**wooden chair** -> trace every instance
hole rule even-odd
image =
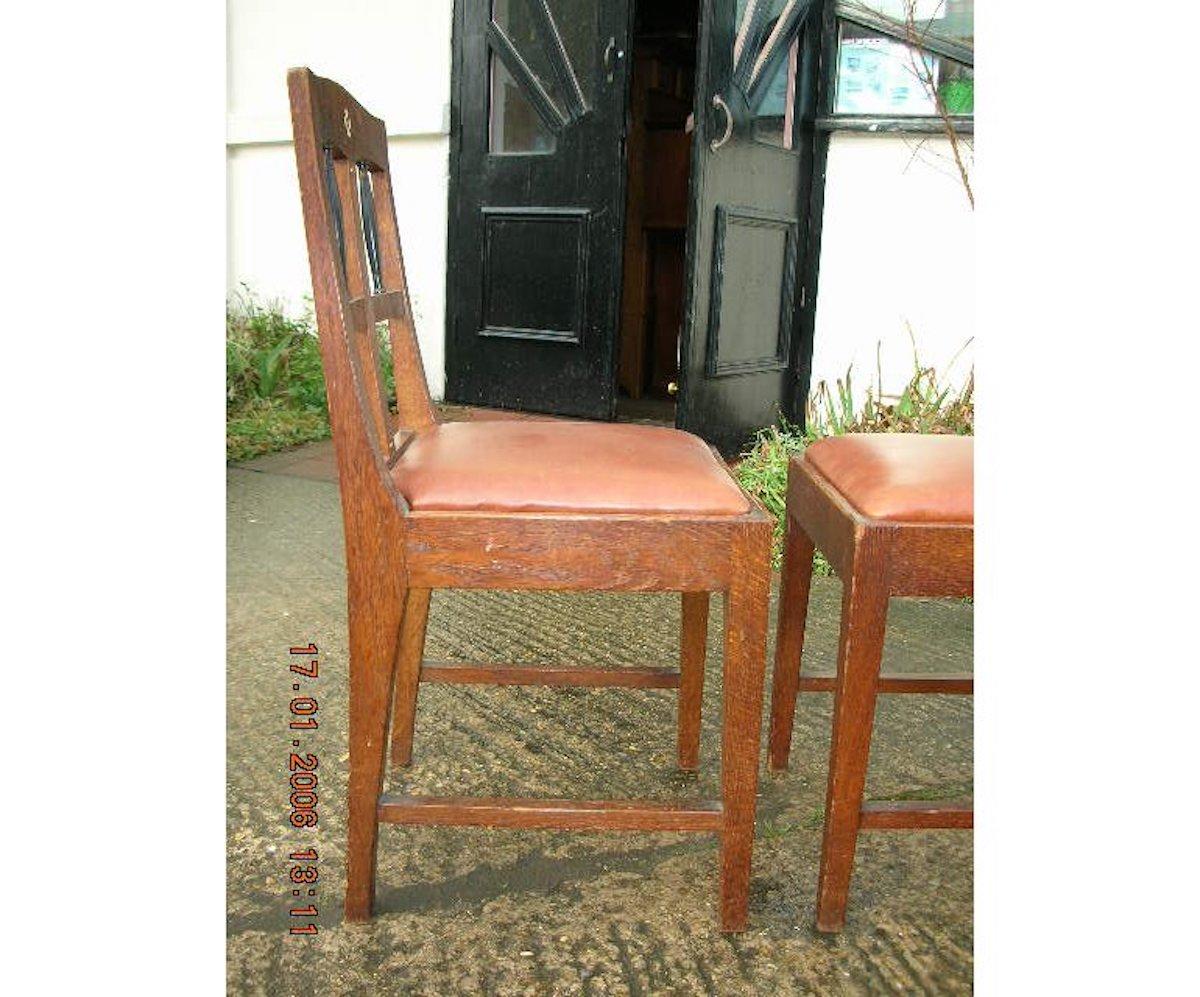
[[[501,421],[439,424],[425,382],[407,294],[383,122],[369,115],[342,87],[303,68],[288,73],[294,138],[322,356],[340,478],[348,575],[350,754],[346,918],[358,922],[372,915],[378,822],[525,828],[716,832],[720,839],[720,917],[725,931],[746,927],[763,689],[771,520],[742,492],[714,453],[696,437],[668,428],[551,421]],[[425,681],[679,688],[678,755],[681,768],[697,767],[708,601],[711,590],[725,594],[725,629],[721,801],[674,804],[640,801],[430,798],[381,795],[390,711],[395,763],[409,763],[418,683]],[[681,669],[554,669],[422,662],[430,592],[438,587],[682,592]],[[392,345],[398,418],[387,405],[374,329],[386,320]]]
[[[834,692],[833,723],[817,907],[817,930],[834,932],[842,930],[858,832],[871,829],[970,828],[974,822],[970,804],[933,805],[923,802],[862,802],[877,693],[974,693],[971,675],[893,675],[880,671],[888,603],[890,596],[967,596],[973,592],[973,440],[958,436],[852,435],[819,441],[789,463],[786,544],[780,597],[770,725],[769,764],[774,771],[787,768],[797,692]],[[820,549],[844,583],[837,677],[801,675],[801,661],[814,549]]]

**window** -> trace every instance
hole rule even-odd
[[[812,0],[737,0],[735,11],[737,27],[733,41],[733,82],[742,92],[753,115],[753,134],[756,140],[787,149],[793,148],[794,142],[797,70],[799,59],[799,33],[812,6]]]
[[[912,118],[972,115],[974,110],[973,37],[974,0],[844,0],[837,4],[838,26],[836,73],[833,106],[834,115]]]
[[[794,38],[788,49],[785,59],[779,63],[758,107],[754,110],[753,135],[756,140],[790,150],[794,143],[794,118],[796,77],[799,54],[799,40]]]
[[[489,150],[494,153],[553,153],[556,144],[554,135],[545,125],[534,108],[494,51],[490,54],[491,70],[489,129]]]
[[[596,47],[595,6],[570,4],[561,0],[492,0],[487,36],[490,64],[489,151],[493,153],[553,153],[557,134],[565,126],[587,113],[592,81],[577,74],[574,62],[590,55]]]

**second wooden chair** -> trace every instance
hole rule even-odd
[[[849,435],[818,441],[789,462],[786,507],[787,533],[780,597],[772,700],[769,763],[774,770],[787,768],[797,692],[834,692],[833,723],[817,901],[817,930],[835,933],[843,928],[858,833],[870,829],[969,828],[974,821],[971,805],[862,801],[878,693],[973,693],[973,676],[880,673],[889,599],[895,596],[965,596],[973,593],[973,442],[970,438],[908,434]],[[820,549],[843,582],[842,612],[836,676],[803,675],[801,661],[815,549]]]

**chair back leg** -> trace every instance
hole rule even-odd
[[[681,646],[680,651],[680,684],[678,700],[678,730],[677,743],[678,767],[685,771],[696,771],[699,766],[699,749],[701,729],[701,712],[705,673],[707,629],[709,610],[709,592],[682,592]]]

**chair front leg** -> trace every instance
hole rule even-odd
[[[411,761],[415,714],[426,635],[431,593],[430,589],[410,589],[406,596],[397,654],[395,688],[392,714],[391,759],[393,766],[408,766]]]
[[[387,724],[405,592],[398,587],[378,587],[377,580],[356,586],[353,573],[350,578],[348,608],[350,664],[349,718],[349,788],[348,792],[345,917],[347,921],[368,921],[373,907],[378,829],[377,808],[382,789],[387,741]]]
[[[829,774],[817,903],[817,930],[837,933],[844,927],[847,900],[860,824],[888,607],[886,550],[879,535],[869,531],[859,540],[844,585],[837,674],[835,688]]]
[[[770,769],[783,770],[788,767],[813,567],[814,544],[792,516],[787,515],[786,538],[777,615],[777,629],[771,705],[768,755]]]
[[[757,791],[770,571],[770,527],[748,527],[734,546],[732,578],[724,599],[725,634],[723,679],[722,780],[723,810],[721,840],[720,906],[722,931],[740,931],[746,928]]]
[[[699,766],[702,702],[705,672],[707,627],[709,608],[709,592],[682,592],[681,646],[680,651],[680,684],[678,702],[678,735],[677,740],[678,768],[687,771],[696,771]]]

